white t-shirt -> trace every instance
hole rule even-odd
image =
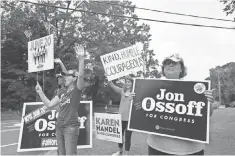
[[[147,144],[154,149],[158,150],[165,153],[180,155],[185,155],[195,153],[200,151],[204,149],[205,147],[206,146],[202,143],[195,142],[173,138],[162,136],[150,134],[148,135]]]
[[[148,135],[147,144],[152,148],[165,153],[179,155],[183,155],[192,154],[200,151],[204,149],[205,148],[205,144],[201,143],[184,140],[162,136],[150,134]],[[167,78],[163,77],[159,79],[165,79]]]

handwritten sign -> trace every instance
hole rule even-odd
[[[54,36],[53,34],[28,42],[28,72],[35,72],[52,69],[54,68]]]
[[[143,70],[144,65],[144,61],[141,54],[142,54],[143,45],[142,43],[138,43],[138,44],[122,49],[117,51],[100,56],[105,71],[105,75],[106,75],[109,81],[128,75],[134,72],[137,72]]]

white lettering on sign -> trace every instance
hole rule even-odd
[[[55,128],[55,121],[49,121],[48,123],[46,119],[38,119],[35,123],[35,130],[39,132],[41,132],[47,130],[54,130]],[[41,125],[43,126],[40,126]]]
[[[47,116],[49,117],[47,118],[51,121],[46,121],[48,120],[44,119],[41,118],[36,121],[34,125],[36,131],[41,132],[46,131],[44,130],[48,130],[52,131],[55,130],[55,126],[56,122],[55,120],[58,116],[59,112],[56,112],[56,110],[51,110],[51,114]],[[80,127],[78,128],[82,129],[85,128],[85,122],[87,121],[87,117],[85,116],[81,116],[83,117],[78,117],[78,122],[80,123]]]
[[[187,105],[186,105],[182,103],[174,103],[177,102],[184,102],[184,95],[181,93],[170,93],[172,92],[165,93],[166,89],[160,89],[161,93],[156,96],[157,100],[158,101],[154,101],[156,100],[150,97],[147,97],[142,100],[142,108],[146,111],[153,111],[155,108],[155,111],[160,112],[174,113],[175,112],[178,114],[184,114],[192,116],[202,116],[202,108],[207,105],[203,102],[190,101]],[[165,99],[169,101],[175,101],[173,102],[163,102],[158,100],[162,100]],[[192,111],[195,110],[197,111]]]
[[[33,119],[33,117],[31,113],[29,114],[28,115],[24,117],[24,119],[26,123]]]
[[[88,118],[84,116],[82,117],[78,117],[78,121],[80,122],[80,127],[78,127],[82,129],[85,128],[85,123],[87,119]]]

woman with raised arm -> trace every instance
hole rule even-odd
[[[122,133],[125,139],[125,150],[123,153],[123,143],[119,143],[118,145],[119,147],[119,151],[113,154],[113,156],[118,155],[129,155],[129,152],[131,144],[131,139],[132,131],[127,130],[128,121],[130,108],[132,97],[133,95],[134,97],[134,93],[131,93],[133,83],[133,79],[130,77],[125,77],[125,81],[124,88],[119,88],[121,87],[116,86],[111,82],[113,81],[109,81],[108,84],[112,90],[113,90],[121,96],[121,99],[119,109],[119,113],[121,114],[122,124]]]
[[[58,105],[60,106],[60,112],[57,119],[56,128],[56,136],[59,155],[77,155],[77,145],[79,130],[78,125],[79,127],[78,118],[78,109],[81,97],[81,93],[84,86],[84,48],[81,46],[77,45],[74,47],[78,60],[77,58],[79,65],[79,73],[75,70],[69,70],[66,72],[62,72],[62,75],[66,76],[65,77],[65,84],[66,90],[64,90],[55,96],[51,101],[47,98],[43,92],[39,83],[37,83],[36,88],[36,90],[40,97],[42,101],[48,108],[52,108]]]

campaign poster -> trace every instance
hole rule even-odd
[[[33,151],[48,150],[57,150],[56,129],[56,121],[58,116],[58,112],[53,109],[49,110],[42,102],[32,102],[30,103],[24,103],[22,115],[21,127],[19,136],[17,152]],[[78,114],[79,129],[79,133],[77,145],[77,148],[92,148],[92,101],[81,101],[79,105]]]
[[[94,113],[95,119],[95,135],[97,139],[109,141],[118,143],[122,143],[122,127],[121,114],[117,114],[99,113]]]
[[[135,73],[144,69],[144,61],[142,57],[143,49],[143,44],[141,43],[139,43],[132,46],[113,52],[100,56],[101,60],[102,63],[104,68],[105,74],[107,77],[109,81],[128,75],[132,73]]]
[[[52,69],[54,69],[54,35],[52,34],[47,36],[31,41],[28,42],[28,73],[41,71]]]
[[[172,80],[148,79],[135,79],[133,89],[136,94],[135,98],[132,101],[130,112],[129,119],[128,129],[134,131],[157,135],[203,143],[209,143],[209,129],[210,105],[204,93],[206,90],[210,89],[210,81],[194,81]]]

